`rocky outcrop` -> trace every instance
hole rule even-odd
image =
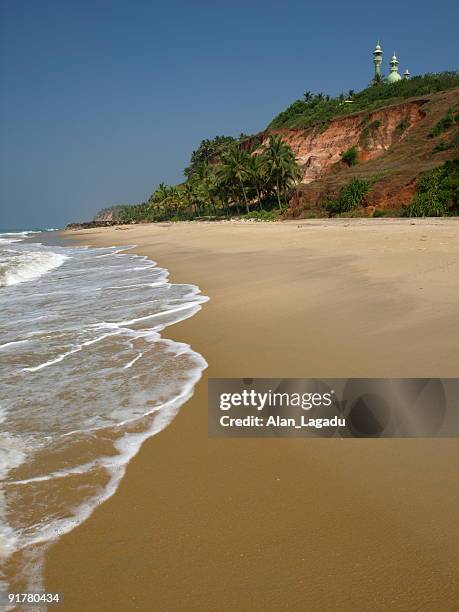
[[[121,210],[124,208],[118,204],[113,206],[109,207],[103,209],[96,214],[93,221],[98,222],[116,221],[119,219]]]
[[[112,220],[100,221],[92,220],[94,221],[82,222],[78,222],[70,223],[66,226],[65,230],[70,230],[87,229],[105,227],[110,227],[115,225],[119,225],[120,223]]]
[[[107,222],[114,221],[114,214],[112,210],[105,210],[98,212],[94,219],[95,222]]]

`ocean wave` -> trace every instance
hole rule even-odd
[[[13,238],[5,237],[0,235],[0,246],[12,244],[18,242],[22,242],[23,240],[23,238],[17,237]]]
[[[138,451],[144,440],[165,428],[190,396],[208,363],[187,344],[164,339],[160,333],[163,329],[196,313],[207,299],[195,285],[179,285],[168,282],[168,272],[145,257],[131,254],[119,257],[120,248],[46,247],[27,243],[13,247],[17,274],[18,262],[66,262],[55,275],[42,272],[29,282],[17,281],[14,289],[5,288],[2,297],[0,349],[5,366],[0,371],[0,445],[5,451],[0,456],[0,471],[4,479],[0,491],[0,555],[6,560],[0,581],[13,584],[18,566],[26,576],[31,558],[40,566],[39,550],[86,519],[96,507],[115,492],[130,460]],[[40,577],[37,573],[32,582],[38,585]],[[14,551],[14,563],[9,561]]]
[[[14,244],[23,242],[27,238],[33,234],[42,233],[42,230],[20,230],[16,231],[0,231],[0,250],[4,248],[9,245],[14,245]],[[50,230],[43,230],[46,231],[52,231]]]
[[[7,261],[3,260],[0,270],[0,286],[9,286],[37,279],[44,274],[52,270],[61,266],[68,257],[62,254],[48,251],[42,252],[34,251],[26,252],[19,252],[16,256],[10,257]]]

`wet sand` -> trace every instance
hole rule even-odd
[[[159,610],[163,611],[244,610],[455,611],[459,606],[456,571],[459,564],[458,527],[459,488],[457,482],[459,447],[456,439],[341,440],[337,439],[209,439],[207,433],[207,377],[459,377],[459,220],[377,220],[302,221],[279,224],[186,224],[130,226],[64,233],[81,243],[99,246],[131,244],[169,270],[172,282],[196,283],[211,299],[197,315],[165,330],[164,336],[187,342],[210,363],[192,398],[165,431],[147,441],[131,464],[116,494],[98,508],[86,522],[56,543],[48,552],[46,564],[46,589],[64,593],[64,610]]]

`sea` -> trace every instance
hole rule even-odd
[[[144,441],[166,427],[193,393],[193,389],[207,365],[205,359],[186,344],[162,337],[165,328],[194,315],[208,299],[195,285],[170,283],[167,271],[148,258],[133,254],[132,247],[89,248],[52,240],[54,231],[0,230],[0,568],[0,589],[43,590],[42,569],[44,554],[48,546],[87,518],[95,508],[115,492],[130,460],[138,451]]]

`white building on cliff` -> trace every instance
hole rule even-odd
[[[394,53],[390,61],[390,71],[386,78],[382,74],[381,69],[383,52],[379,42],[378,41],[373,52],[374,74],[372,84],[378,84],[383,82],[390,83],[394,83],[403,79],[401,78],[407,79],[410,77],[410,73],[408,69],[405,70],[403,77],[398,73],[398,60],[394,51]]]

